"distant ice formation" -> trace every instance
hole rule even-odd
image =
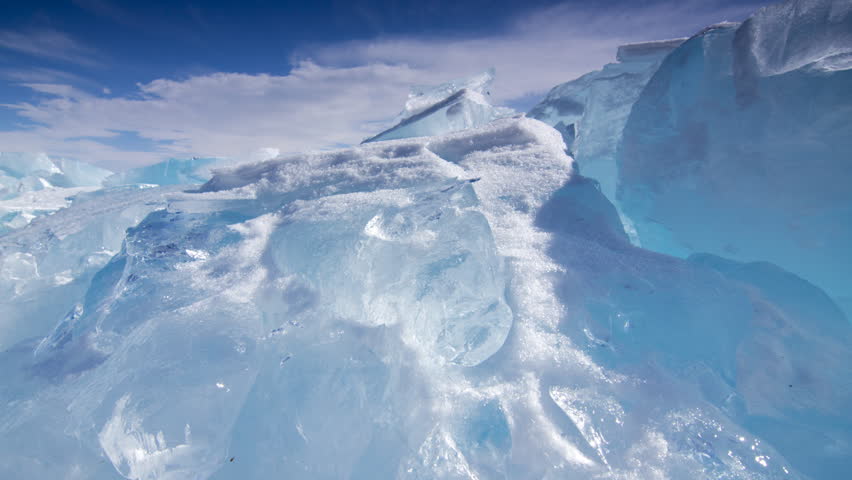
[[[41,190],[46,188],[57,187],[61,188],[99,186],[104,178],[110,175],[110,171],[78,161],[67,159],[52,159],[44,154],[33,154],[0,152],[0,200],[6,199],[24,192]]]
[[[44,154],[35,154],[0,152],[0,234],[24,226],[38,216],[50,213],[67,206],[70,199],[79,193],[100,188],[102,181],[113,172],[86,163],[68,159],[52,159]]]
[[[169,185],[181,185],[200,184],[204,183],[212,177],[211,168],[223,164],[223,159],[194,157],[190,159],[168,159],[157,164],[132,169],[111,175],[104,180],[104,186],[114,186],[136,184]]]
[[[494,69],[469,78],[451,81],[434,87],[413,87],[403,111],[398,117],[394,126],[364,141],[363,143],[404,138],[438,135],[484,125],[494,120],[514,114],[513,110],[503,107],[493,107],[489,101],[491,84],[494,78]]]

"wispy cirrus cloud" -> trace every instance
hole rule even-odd
[[[15,68],[0,68],[0,77],[14,83],[26,84],[33,83],[44,83],[82,85],[95,87],[99,85],[92,80],[76,74],[62,70],[40,67],[19,67]]]
[[[84,45],[69,35],[60,31],[48,28],[40,28],[38,29],[6,30],[0,30],[0,48],[31,56],[88,66],[96,66],[101,63],[97,60],[98,54],[94,48]]]

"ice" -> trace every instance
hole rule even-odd
[[[792,1],[762,9],[741,25],[728,24],[712,27],[691,38],[668,56],[637,100],[625,127],[619,157],[619,205],[629,218],[643,247],[684,257],[695,252],[707,252],[740,261],[767,260],[806,279],[826,291],[850,316],[852,312],[852,222],[852,192],[849,188],[852,166],[847,160],[852,150],[852,96],[849,91],[852,72],[841,59],[852,49],[852,15],[849,1]]]
[[[74,197],[78,194],[95,190],[100,187],[82,187],[62,188],[48,187],[40,190],[20,192],[17,196],[0,201],[0,234],[25,226],[38,216],[49,214],[68,206]]]
[[[735,54],[739,69],[750,63],[754,74],[761,76],[770,76],[790,72],[812,64],[822,67],[828,59],[839,61],[852,55],[852,4],[846,1],[830,0],[801,0],[784,2],[762,8],[744,23],[737,34]]]
[[[37,155],[1,155],[5,231],[0,239],[0,478],[136,479],[385,478],[438,479],[835,479],[852,471],[852,330],[848,313],[852,202],[848,191],[850,136],[849,2],[801,1],[764,8],[742,24],[714,24],[692,38],[622,46],[615,64],[555,88],[529,115],[512,117],[487,103],[493,73],[413,91],[397,126],[354,148],[301,154],[257,150],[263,161],[222,168],[224,159],[173,160],[104,178],[95,168]]]
[[[598,181],[603,192],[611,202],[615,202],[616,185],[618,176],[615,155],[626,122],[632,106],[664,57],[682,43],[684,38],[662,41],[623,45],[617,51],[617,63],[606,64],[601,70],[589,73],[569,82],[554,87],[541,102],[531,109],[528,115],[551,125],[561,132],[571,153],[577,161],[583,174]]]
[[[194,157],[190,159],[171,159],[151,165],[136,168],[114,174],[105,179],[103,183],[106,186],[115,186],[135,184],[176,185],[203,184],[212,177],[212,168],[226,163],[224,159]]]
[[[127,228],[136,224],[150,212],[164,205],[166,192],[160,189],[131,186],[78,194],[70,207],[58,210],[51,215],[38,218],[28,225],[0,236],[0,309],[4,313],[0,318],[0,350],[8,348],[17,342],[28,337],[45,335],[57,322],[74,310],[75,305],[86,291],[93,275],[104,266],[121,247]]]
[[[495,74],[493,69],[468,78],[456,80],[432,87],[416,87],[412,89],[404,109],[397,118],[396,125],[364,141],[364,143],[413,137],[438,135],[484,125],[496,119],[512,115],[513,110],[503,107],[493,107],[489,101],[491,84]]]
[[[511,325],[511,313],[502,298],[505,282],[502,265],[496,253],[488,223],[481,213],[471,209],[478,203],[470,184],[453,182],[431,189],[404,194],[372,195],[352,194],[335,196],[331,199],[300,204],[298,211],[284,217],[284,223],[272,237],[272,260],[289,288],[319,291],[320,316],[346,318],[357,324],[372,327],[398,325],[404,342],[433,360],[475,365],[492,355],[503,343]],[[404,263],[399,260],[417,258],[418,262]]]
[[[51,213],[68,205],[70,199],[79,193],[96,189],[100,186],[102,180],[111,174],[109,171],[86,163],[68,159],[51,159],[46,154],[18,153],[0,152],[0,234],[25,226],[36,217]]]
[[[4,289],[64,304],[62,312],[26,316],[45,320],[14,333],[25,317],[2,325],[8,342],[1,348],[0,478],[170,479],[323,478],[551,478],[616,480],[634,478],[838,478],[850,469],[850,326],[834,302],[818,288],[772,264],[737,262],[706,254],[682,260],[631,246],[615,210],[594,181],[578,175],[559,132],[536,120],[521,116],[446,135],[375,142],[344,150],[297,155],[222,170],[200,188],[124,186],[84,195],[68,207],[1,238]],[[93,244],[110,247],[91,266],[68,272],[75,290],[57,290],[46,278],[93,255]]]
[[[12,198],[23,192],[53,187],[60,187],[64,188],[73,187],[98,186],[104,178],[110,175],[110,171],[78,161],[67,159],[51,159],[45,154],[18,153],[0,152],[0,200]]]

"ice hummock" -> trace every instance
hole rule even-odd
[[[436,86],[412,88],[404,109],[397,118],[394,126],[366,140],[362,143],[413,137],[439,135],[484,125],[496,119],[512,115],[514,111],[508,108],[492,106],[489,101],[491,85],[494,79],[495,71],[491,69],[469,78],[455,80]]]
[[[612,202],[616,201],[616,184],[618,175],[615,157],[621,134],[633,104],[665,56],[666,56],[686,39],[667,40],[624,45],[617,49],[617,62],[605,65],[602,69],[584,75],[574,80],[558,85],[551,90],[542,101],[531,109],[527,115],[549,124],[562,133],[569,151],[577,161],[583,174],[598,181],[604,194]]]
[[[852,173],[852,121],[851,69],[841,61],[852,49],[852,3],[846,1],[802,0],[765,7],[743,23],[711,27],[687,41],[666,58],[633,107],[624,130],[619,156],[619,205],[632,222],[643,247],[684,257],[695,252],[708,252],[740,261],[766,260],[774,263],[821,287],[844,308],[848,317],[852,311],[852,221],[852,191],[848,188]]]
[[[682,260],[636,248],[627,241],[615,209],[593,182],[577,175],[559,132],[530,118],[511,118],[458,133],[374,143],[340,151],[295,155],[220,171],[200,189],[126,187],[130,203],[148,209],[143,220],[125,232],[120,250],[100,265],[51,327],[0,352],[6,382],[0,383],[0,476],[7,478],[266,478],[270,473],[297,478],[805,478],[798,472],[814,461],[840,475],[849,469],[850,327],[829,298],[794,275],[767,264],[742,264],[708,256]],[[122,209],[115,196],[87,206],[81,201],[16,233],[24,244],[38,245],[36,230],[52,231],[57,252],[97,242],[72,239],[93,226],[93,207]],[[44,268],[59,259],[36,250],[26,252]]]

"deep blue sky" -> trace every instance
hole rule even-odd
[[[527,108],[550,87],[611,61],[617,44],[689,35],[707,24],[724,20],[740,20],[766,1],[743,2],[686,0],[571,2],[547,0],[507,1],[343,1],[281,2],[260,0],[187,2],[167,1],[128,2],[113,0],[26,1],[0,0],[0,117],[0,150],[42,150],[55,155],[73,156],[118,169],[171,156],[198,154],[241,155],[257,146],[285,149],[318,148],[354,142],[400,110],[408,83],[433,83],[494,66],[498,67],[497,100],[513,107]],[[334,133],[311,135],[334,118]],[[312,121],[296,112],[311,112]],[[340,106],[351,96],[353,105]]]
[[[514,18],[528,11],[561,3],[553,0],[496,1],[490,0],[453,1],[356,1],[322,0],[297,2],[264,0],[187,2],[155,0],[138,2],[104,0],[44,1],[3,1],[0,29],[24,32],[57,31],[68,35],[81,45],[98,50],[91,55],[92,65],[53,58],[36,58],[26,53],[5,50],[1,57],[5,65],[31,66],[36,65],[63,70],[90,77],[118,94],[136,84],[164,77],[182,77],[219,71],[253,73],[286,74],[290,69],[290,57],[304,46],[403,35],[456,37],[468,37],[498,33]]]

